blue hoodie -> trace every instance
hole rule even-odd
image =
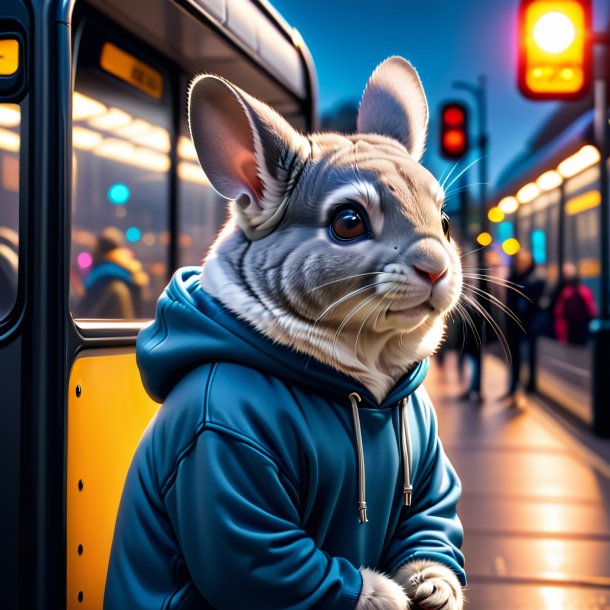
[[[137,344],[137,359],[146,389],[155,400],[165,402],[140,442],[126,481],[116,525],[105,592],[105,609],[235,608],[253,610],[324,609],[353,610],[363,586],[359,566],[374,568],[390,574],[412,559],[431,559],[452,568],[463,584],[462,528],[455,511],[461,485],[439,442],[434,411],[421,384],[428,367],[424,361],[398,382],[381,403],[357,380],[304,355],[274,343],[212,299],[200,288],[200,267],[180,269],[158,302],[156,321],[141,332]],[[404,486],[413,487],[411,506],[405,506]]]

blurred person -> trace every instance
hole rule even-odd
[[[470,373],[468,381],[468,387],[463,393],[459,395],[458,399],[463,401],[468,400],[475,403],[482,404],[484,400],[481,390],[482,364],[482,355],[483,345],[485,341],[485,325],[482,318],[475,308],[466,302],[463,306],[471,320],[473,325],[465,322],[462,326],[462,333],[460,351],[458,354],[458,378],[461,383],[464,378],[464,370],[469,362]]]
[[[517,290],[507,289],[506,300],[507,308],[516,316],[523,329],[516,328],[516,324],[509,317],[506,328],[506,338],[511,357],[511,367],[509,387],[504,397],[513,399],[520,384],[522,361],[522,352],[524,345],[527,349],[528,377],[525,387],[526,391],[531,392],[536,391],[536,355],[537,325],[541,311],[540,301],[544,293],[546,283],[544,275],[537,267],[530,252],[521,249],[513,258],[508,280],[519,287]]]
[[[143,293],[149,281],[148,275],[143,271],[141,262],[136,259],[132,250],[124,246],[123,232],[114,227],[107,227],[100,232],[93,253],[93,261],[91,269],[84,282],[85,293],[76,311],[81,318],[92,318],[132,319],[142,316]]]
[[[597,311],[594,296],[590,289],[580,281],[576,264],[567,261],[563,266],[563,276],[562,285],[553,309],[555,335],[558,341],[578,345],[586,345],[589,335],[589,323],[597,315]]]

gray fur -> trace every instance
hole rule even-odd
[[[232,203],[232,221],[222,232],[204,263],[203,287],[241,317],[273,339],[308,354],[360,380],[381,400],[406,370],[435,351],[443,335],[445,317],[458,300],[462,283],[459,257],[454,244],[443,236],[437,180],[414,160],[400,141],[384,135],[362,133],[350,136],[329,133],[301,136],[267,106],[217,77],[199,77],[191,89],[190,124],[203,169],[217,190],[228,197],[243,191],[250,199],[245,206]],[[342,199],[347,188],[368,212],[375,238],[337,244],[329,234],[329,214]],[[229,192],[224,186],[223,166],[233,186],[240,168],[226,168],[227,161],[215,158],[237,148],[231,137],[231,125],[250,129],[250,152],[264,189],[253,195],[250,183]],[[224,114],[214,107],[212,127],[198,128],[210,102],[205,85],[208,78],[215,78],[215,87],[224,85],[237,103]],[[427,272],[449,270],[434,286],[414,270],[414,265]],[[429,303],[435,308],[410,316],[395,313],[420,303]],[[385,71],[382,64],[373,77],[375,87],[382,87]],[[425,124],[408,136],[418,143],[425,139]],[[241,108],[248,122],[235,120],[235,108]],[[205,139],[222,133],[222,142]],[[345,298],[348,293],[361,289],[354,297]],[[242,132],[235,139],[245,141]]]

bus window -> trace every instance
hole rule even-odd
[[[202,170],[199,164],[194,146],[188,133],[183,130],[183,135],[179,136],[177,149],[178,155],[178,173],[179,229],[178,254],[180,266],[193,265],[200,265],[207,251],[214,240],[219,229],[224,223],[227,217],[227,201],[214,191]]]
[[[171,106],[169,101],[167,80],[159,67],[134,52],[123,40],[116,44],[91,26],[81,38],[78,54],[73,102],[73,192],[70,306],[76,318],[103,319],[146,318],[153,316],[155,303],[167,280],[169,243],[170,146]]]
[[[0,320],[4,319],[11,311],[16,300],[18,276],[18,241],[19,219],[19,161],[20,139],[20,106],[11,104],[0,104]]]

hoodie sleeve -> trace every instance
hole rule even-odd
[[[166,501],[187,566],[196,586],[207,601],[217,608],[246,608],[254,610],[327,608],[353,610],[360,593],[362,580],[358,570],[344,559],[331,557],[319,549],[301,527],[294,487],[284,476],[270,455],[253,442],[224,431],[206,429],[198,437],[192,449],[179,464],[174,482],[166,494]]]
[[[425,559],[440,563],[452,569],[456,574],[462,585],[466,584],[463,555],[460,550],[463,539],[463,530],[456,509],[461,493],[461,483],[449,460],[445,454],[437,434],[437,424],[435,412],[426,395],[418,391],[420,410],[415,415],[426,427],[427,434],[421,434],[420,458],[413,477],[414,493],[411,507],[403,509],[399,522],[384,557],[383,564],[388,573],[393,574],[404,564],[413,560]]]

